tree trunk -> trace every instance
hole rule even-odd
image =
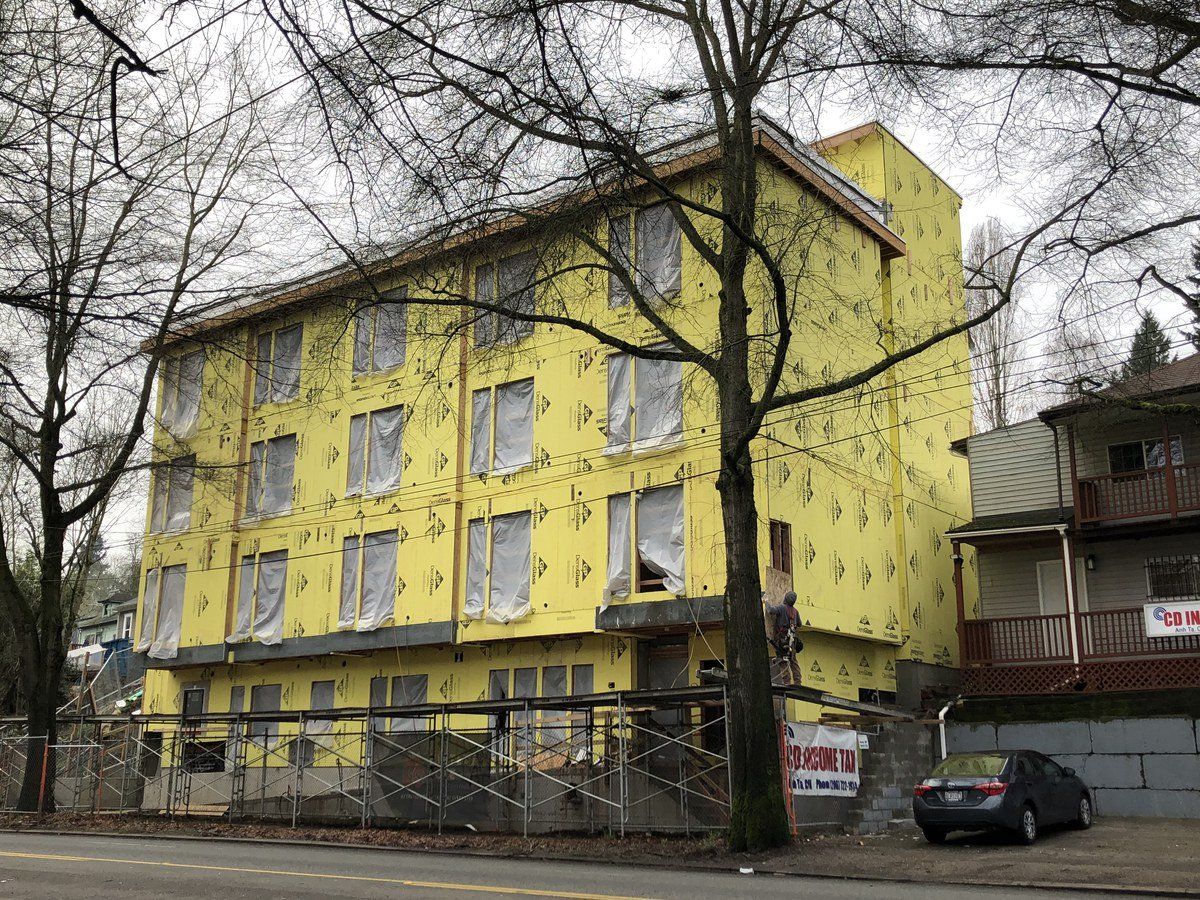
[[[26,721],[27,736],[26,749],[27,757],[17,809],[24,811],[39,811],[46,812],[53,812],[55,808],[53,790],[56,774],[55,752],[46,752],[47,745],[52,748],[57,744],[57,725],[56,714],[59,678],[49,679],[50,673],[43,670],[29,678],[24,692],[27,706]]]
[[[763,621],[757,547],[758,530],[750,452],[742,451],[735,467],[724,466],[716,484],[721,495],[726,557],[727,579],[725,596],[726,650],[729,681],[730,768],[732,793],[729,844],[734,851],[767,849],[789,843],[790,835],[782,790],[778,735],[771,689],[770,667]]]

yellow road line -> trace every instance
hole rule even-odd
[[[331,873],[323,873],[179,863],[134,859],[0,851],[0,858],[120,864],[196,870],[365,882],[441,890],[557,898],[564,900],[643,900],[639,898],[608,894],[599,894],[475,884],[436,882]]]

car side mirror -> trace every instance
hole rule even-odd
[[[1075,769],[1068,767],[1064,767],[1063,771],[1066,776],[1071,777],[1076,775]]]

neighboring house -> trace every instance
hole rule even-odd
[[[657,340],[605,274],[563,276],[534,287],[540,259],[563,257],[516,215],[483,235],[449,239],[382,269],[383,302],[354,308],[345,299],[359,288],[349,270],[225,312],[174,338],[161,383],[155,459],[136,646],[147,654],[145,711],[154,713],[269,711],[547,696],[697,683],[697,670],[722,660],[724,563],[711,383],[680,365],[632,359],[570,329],[405,303],[419,291],[464,290],[521,304],[564,303],[643,343]],[[956,677],[951,569],[942,534],[967,512],[967,469],[946,441],[969,430],[969,394],[966,338],[956,339],[840,401],[773,416],[757,447],[762,559],[775,586],[795,586],[806,634],[800,662],[805,683],[847,698],[887,699]],[[762,122],[763,203],[781,208],[816,202],[821,223],[801,253],[812,283],[798,292],[812,321],[795,343],[787,377],[805,379],[877,360],[883,342],[963,315],[958,196],[888,132],[875,124],[823,141],[818,153]],[[653,205],[597,222],[599,238],[618,242],[656,291],[679,295],[686,332],[707,345],[715,332],[713,288],[673,217]],[[711,139],[676,150],[662,170],[686,191],[705,191],[719,159]],[[753,322],[770,319],[754,296]],[[911,393],[897,381],[906,376],[921,382]],[[816,455],[779,448],[820,446]]]
[[[116,639],[132,639],[138,600],[126,591],[119,591],[99,602],[100,610],[97,614],[77,621],[72,646],[85,646],[108,643]]]
[[[1084,399],[1046,409],[1035,419],[960,440],[954,447],[969,457],[974,521],[948,531],[961,569],[960,544],[973,545],[979,583],[979,609],[973,609],[960,595],[960,634],[966,691],[975,694],[1007,694],[1096,692],[1200,686],[1200,621],[1192,633],[1164,636],[1148,634],[1146,617],[1161,624],[1167,612],[1183,610],[1187,622],[1200,616],[1200,400],[1200,355],[1194,355]]]

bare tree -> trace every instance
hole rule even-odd
[[[0,0],[0,195],[0,313],[5,337],[0,358],[0,445],[7,478],[0,518],[0,605],[20,660],[19,693],[27,724],[28,752],[19,808],[31,811],[38,805],[44,747],[56,740],[55,708],[68,640],[89,576],[91,555],[113,493],[131,470],[155,464],[142,438],[153,409],[155,377],[165,339],[178,327],[211,307],[216,288],[230,283],[252,247],[247,229],[263,195],[255,183],[254,158],[267,135],[259,110],[247,106],[237,56],[198,40],[163,61],[163,75],[152,84],[136,77],[113,84],[107,78],[118,49],[87,22],[75,22],[57,2]],[[139,7],[131,4],[114,12],[110,27],[135,35]],[[121,129],[122,168],[110,158],[112,123]],[[121,115],[110,118],[108,90],[119,90]],[[44,782],[54,784],[53,753]],[[53,791],[47,791],[42,808],[53,808]]]
[[[1027,320],[1017,300],[1011,303],[991,318],[970,332],[970,346],[975,377],[974,382],[976,397],[975,415],[980,428],[987,430],[1003,427],[1015,421],[1024,411],[1021,405],[1022,390],[1027,384],[1025,358],[1028,333]],[[1010,243],[998,219],[990,218],[973,229],[966,250],[966,280],[979,286],[1003,284],[1012,268]],[[994,303],[993,294],[983,289],[967,291],[968,316],[978,315]]]
[[[502,322],[539,323],[572,329],[640,359],[680,361],[711,382],[720,406],[718,491],[723,521],[733,803],[730,843],[735,848],[763,848],[787,841],[762,613],[752,445],[772,415],[862,387],[904,361],[987,320],[1008,302],[1031,235],[1012,244],[1011,272],[988,287],[975,315],[930,321],[898,333],[880,313],[876,295],[830,297],[829,302],[871,306],[877,315],[873,358],[815,373],[795,364],[798,340],[809,346],[831,337],[805,304],[805,292],[827,281],[808,261],[809,250],[827,239],[837,213],[808,195],[794,205],[769,203],[758,164],[764,145],[791,140],[756,115],[758,106],[796,91],[792,78],[819,69],[820,54],[836,51],[838,34],[829,28],[829,7],[789,1],[771,5],[658,0],[593,4],[562,0],[539,4],[464,0],[435,5],[354,0],[335,12],[323,4],[269,3],[266,8],[311,80],[313,109],[338,153],[360,212],[369,198],[377,204],[370,236],[361,229],[337,240],[368,285],[381,253],[395,259],[416,242],[413,232],[388,223],[436,223],[434,239],[516,222],[522,233],[551,234],[539,247],[571,245],[573,252],[539,251],[535,282],[542,300],[535,308],[509,297],[468,294],[464,284],[437,292],[410,292],[408,303],[466,309],[468,322],[499,315]],[[607,239],[607,222],[655,209],[666,210],[704,270],[702,280],[715,299],[714,313],[701,314],[654,290],[630,267],[621,243]],[[576,272],[612,279],[655,338],[643,341],[599,322],[577,295],[553,286]],[[706,191],[696,191],[656,165],[671,144],[707,151]]]

